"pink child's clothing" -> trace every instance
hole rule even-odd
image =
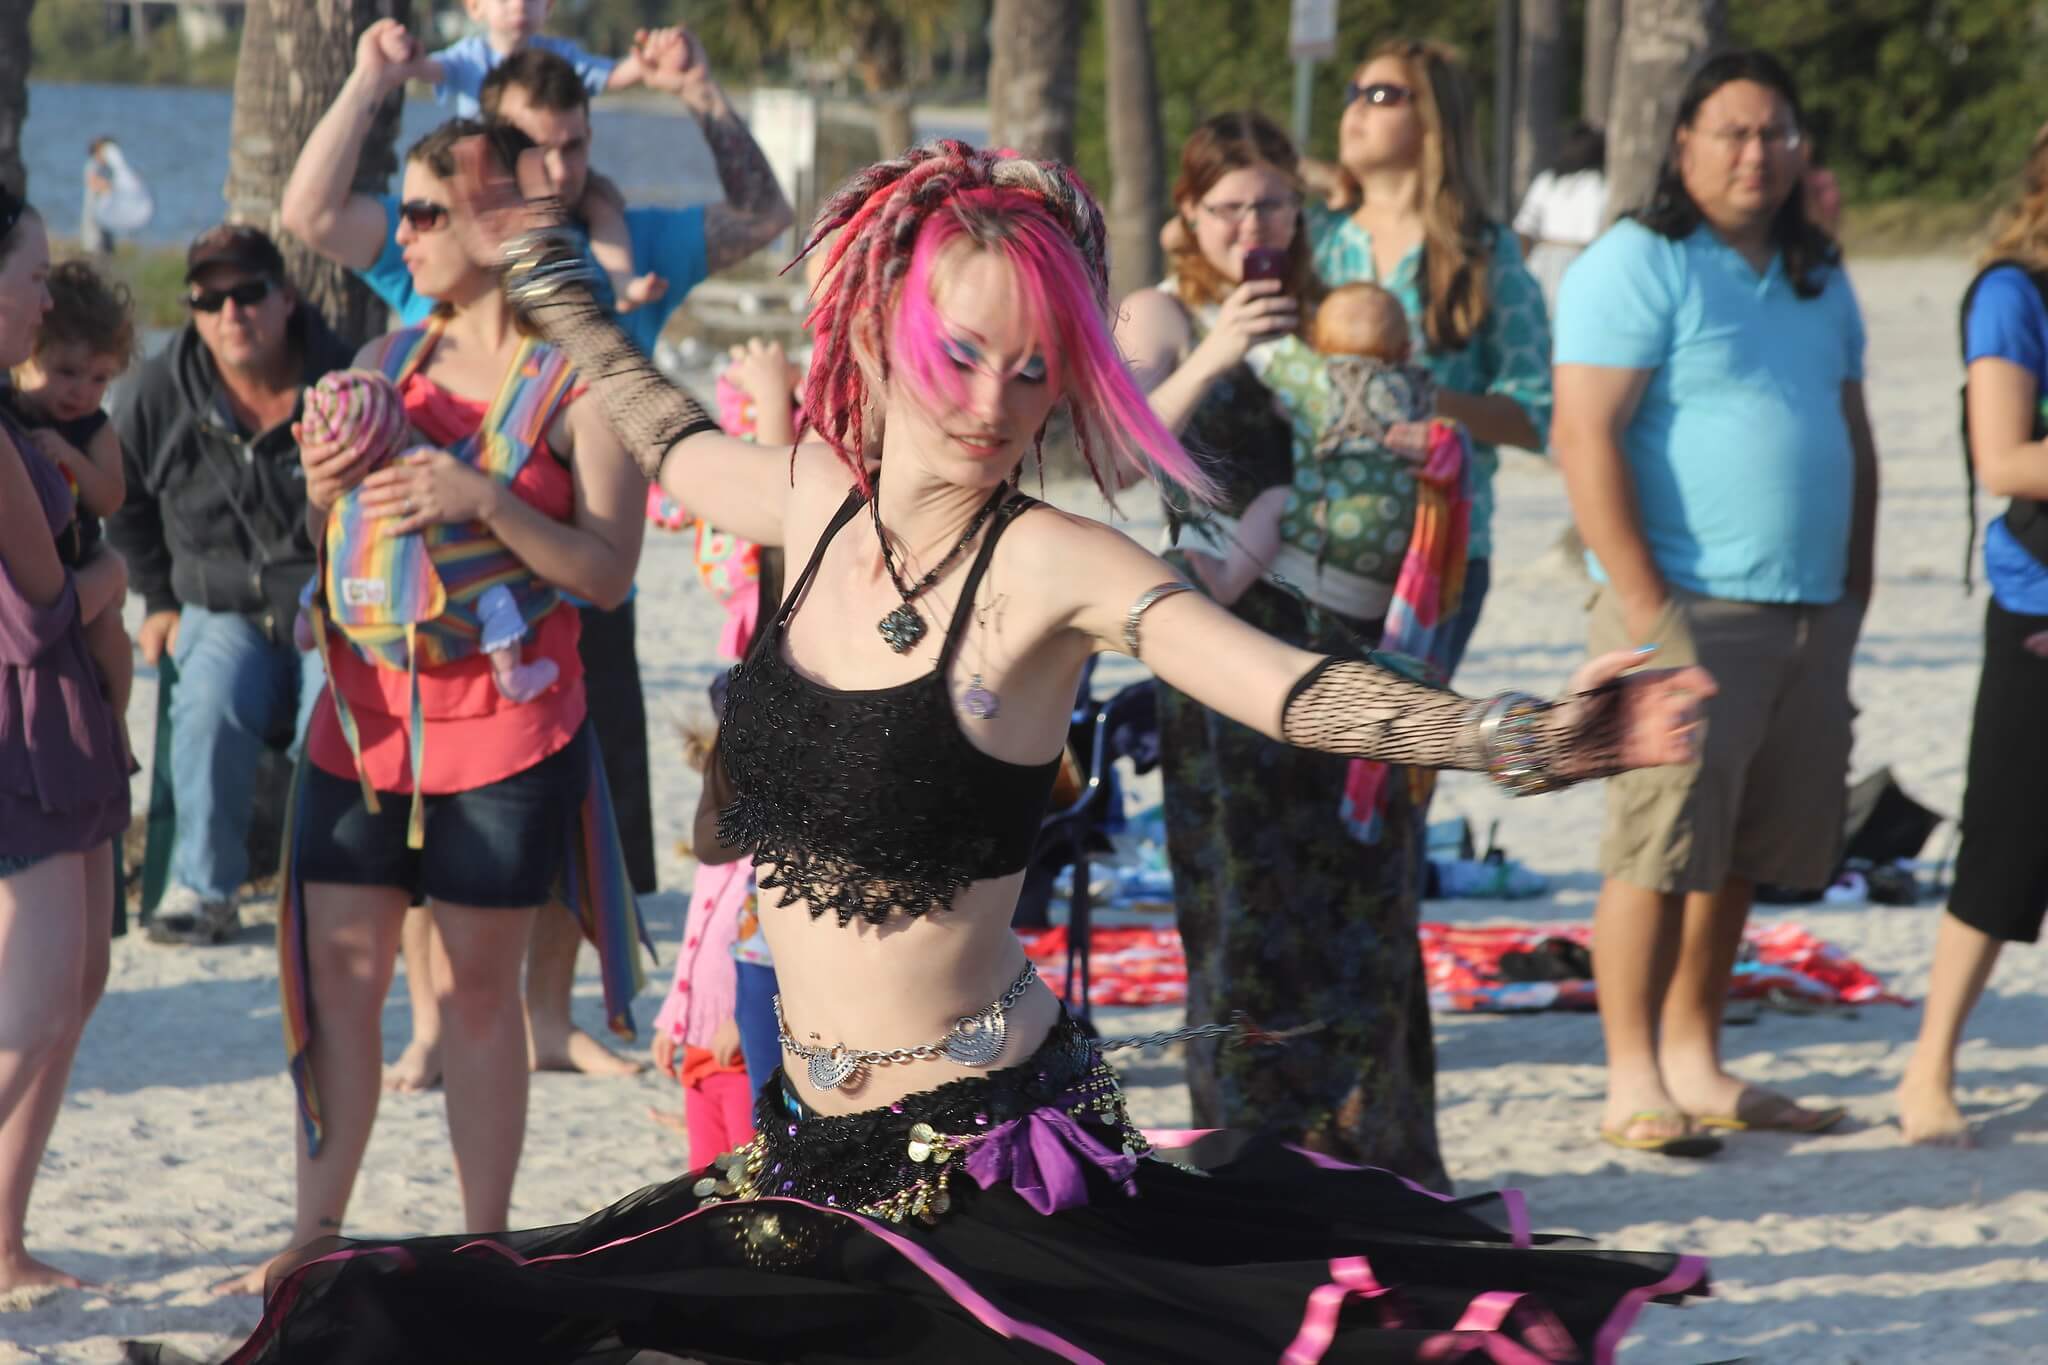
[[[727,863],[698,866],[671,989],[653,1026],[658,1034],[665,1033],[678,1043],[690,1164],[701,1165],[752,1137],[751,1093],[742,1061],[721,1067],[708,1048],[719,1028],[735,1016],[738,977],[732,951],[742,911],[750,909],[754,893],[752,861],[743,858]]]
[[[732,952],[741,913],[754,893],[752,861],[742,858],[727,863],[698,866],[670,992],[653,1026],[685,1046],[707,1049],[721,1024],[735,1017],[737,974]]]
[[[753,1095],[743,1065],[733,1069],[721,1068],[711,1070],[684,1085],[684,1112],[688,1146],[687,1161],[691,1168],[703,1167],[712,1159],[749,1141],[754,1135],[752,1116]],[[708,1050],[690,1049],[692,1056],[700,1052],[708,1062]],[[692,1074],[686,1059],[685,1076]]]

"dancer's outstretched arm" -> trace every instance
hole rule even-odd
[[[1715,691],[1711,678],[1701,669],[1625,672],[1645,661],[1637,652],[1616,653],[1590,661],[1574,675],[1561,702],[1519,693],[1478,700],[1415,681],[1367,659],[1315,655],[1261,633],[1193,590],[1155,596],[1154,590],[1177,579],[1176,570],[1114,529],[1076,517],[1061,517],[1057,531],[1041,540],[1039,551],[1066,571],[1047,577],[1064,596],[1064,619],[1098,648],[1135,654],[1162,679],[1212,709],[1285,742],[1349,756],[1422,767],[1489,771],[1511,791],[1536,792],[1632,768],[1690,761],[1695,756],[1700,704]]]
[[[792,487],[809,476],[826,478],[844,487],[844,473],[831,449],[820,444],[781,450],[726,436],[697,402],[663,374],[590,293],[591,269],[570,237],[553,235],[563,218],[558,201],[548,194],[536,157],[521,158],[521,178],[539,177],[524,196],[480,137],[455,148],[458,169],[450,189],[463,207],[451,220],[472,259],[495,268],[506,263],[506,294],[530,317],[546,339],[573,362],[635,465],[693,514],[745,540],[768,546],[783,545],[785,515]]]

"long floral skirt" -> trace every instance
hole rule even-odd
[[[849,1116],[816,1116],[789,1094],[778,1073],[757,1101],[758,1138],[708,1168],[638,1192],[579,1224],[492,1235],[326,1243],[272,1281],[263,1321],[230,1365],[483,1361],[589,1365],[599,1362],[1086,1362],[1194,1365],[1441,1360],[1607,1361],[1643,1305],[1706,1293],[1704,1263],[1681,1255],[1605,1251],[1532,1234],[1515,1195],[1446,1200],[1384,1171],[1350,1167],[1270,1141],[1217,1134],[1195,1145],[1207,1168],[1161,1159],[1129,1124],[1115,1080],[1082,1030],[1064,1019],[1028,1061]]]
[[[1179,931],[1187,955],[1189,1023],[1225,1022],[1240,1013],[1264,1030],[1318,1027],[1278,1048],[1219,1047],[1213,1042],[1189,1044],[1188,1079],[1196,1125],[1271,1134],[1357,1164],[1385,1168],[1436,1190],[1450,1189],[1436,1133],[1434,1048],[1418,929],[1421,881],[1418,819],[1401,782],[1393,782],[1379,842],[1362,845],[1339,817],[1348,760],[1286,745],[1215,713],[1162,683],[1158,700],[1167,839]],[[1314,629],[1298,601],[1262,582],[1238,600],[1235,614],[1268,634],[1320,653],[1355,654],[1378,630],[1327,616]]]

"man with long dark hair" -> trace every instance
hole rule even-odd
[[[1595,652],[1634,645],[1669,663],[1702,663],[1721,682],[1700,762],[1611,782],[1601,860],[1605,882],[1595,914],[1595,965],[1610,1074],[1602,1136],[1618,1146],[1698,1157],[1720,1147],[1706,1128],[1821,1131],[1842,1117],[1741,1082],[1721,1066],[1718,1029],[1734,961],[1757,883],[1824,886],[1838,859],[1851,731],[1848,668],[1871,587],[1877,467],[1862,391],[1864,325],[1834,242],[1803,211],[1802,113],[1790,74],[1767,53],[1740,50],[1710,58],[1686,87],[1651,203],[1606,233],[1567,272],[1557,308],[1554,445],[1599,589],[1588,634]]]

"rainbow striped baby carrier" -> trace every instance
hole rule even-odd
[[[425,738],[418,679],[418,668],[441,665],[477,654],[481,646],[480,598],[495,586],[506,589],[528,627],[561,605],[561,598],[481,523],[436,524],[405,535],[391,535],[386,521],[363,507],[359,489],[351,489],[331,508],[321,549],[314,635],[326,666],[329,624],[350,648],[372,665],[408,673],[412,692],[408,725],[414,789],[408,831],[409,846],[422,847],[424,822],[421,786]],[[520,349],[477,431],[449,452],[502,484],[513,482],[539,445],[574,382],[574,369],[559,352],[528,337]],[[431,317],[425,324],[392,334],[383,351],[379,367],[399,387],[427,361],[442,332],[441,319]],[[330,687],[340,725],[355,760],[367,807],[377,812],[379,802],[363,764],[358,729],[339,687]]]

